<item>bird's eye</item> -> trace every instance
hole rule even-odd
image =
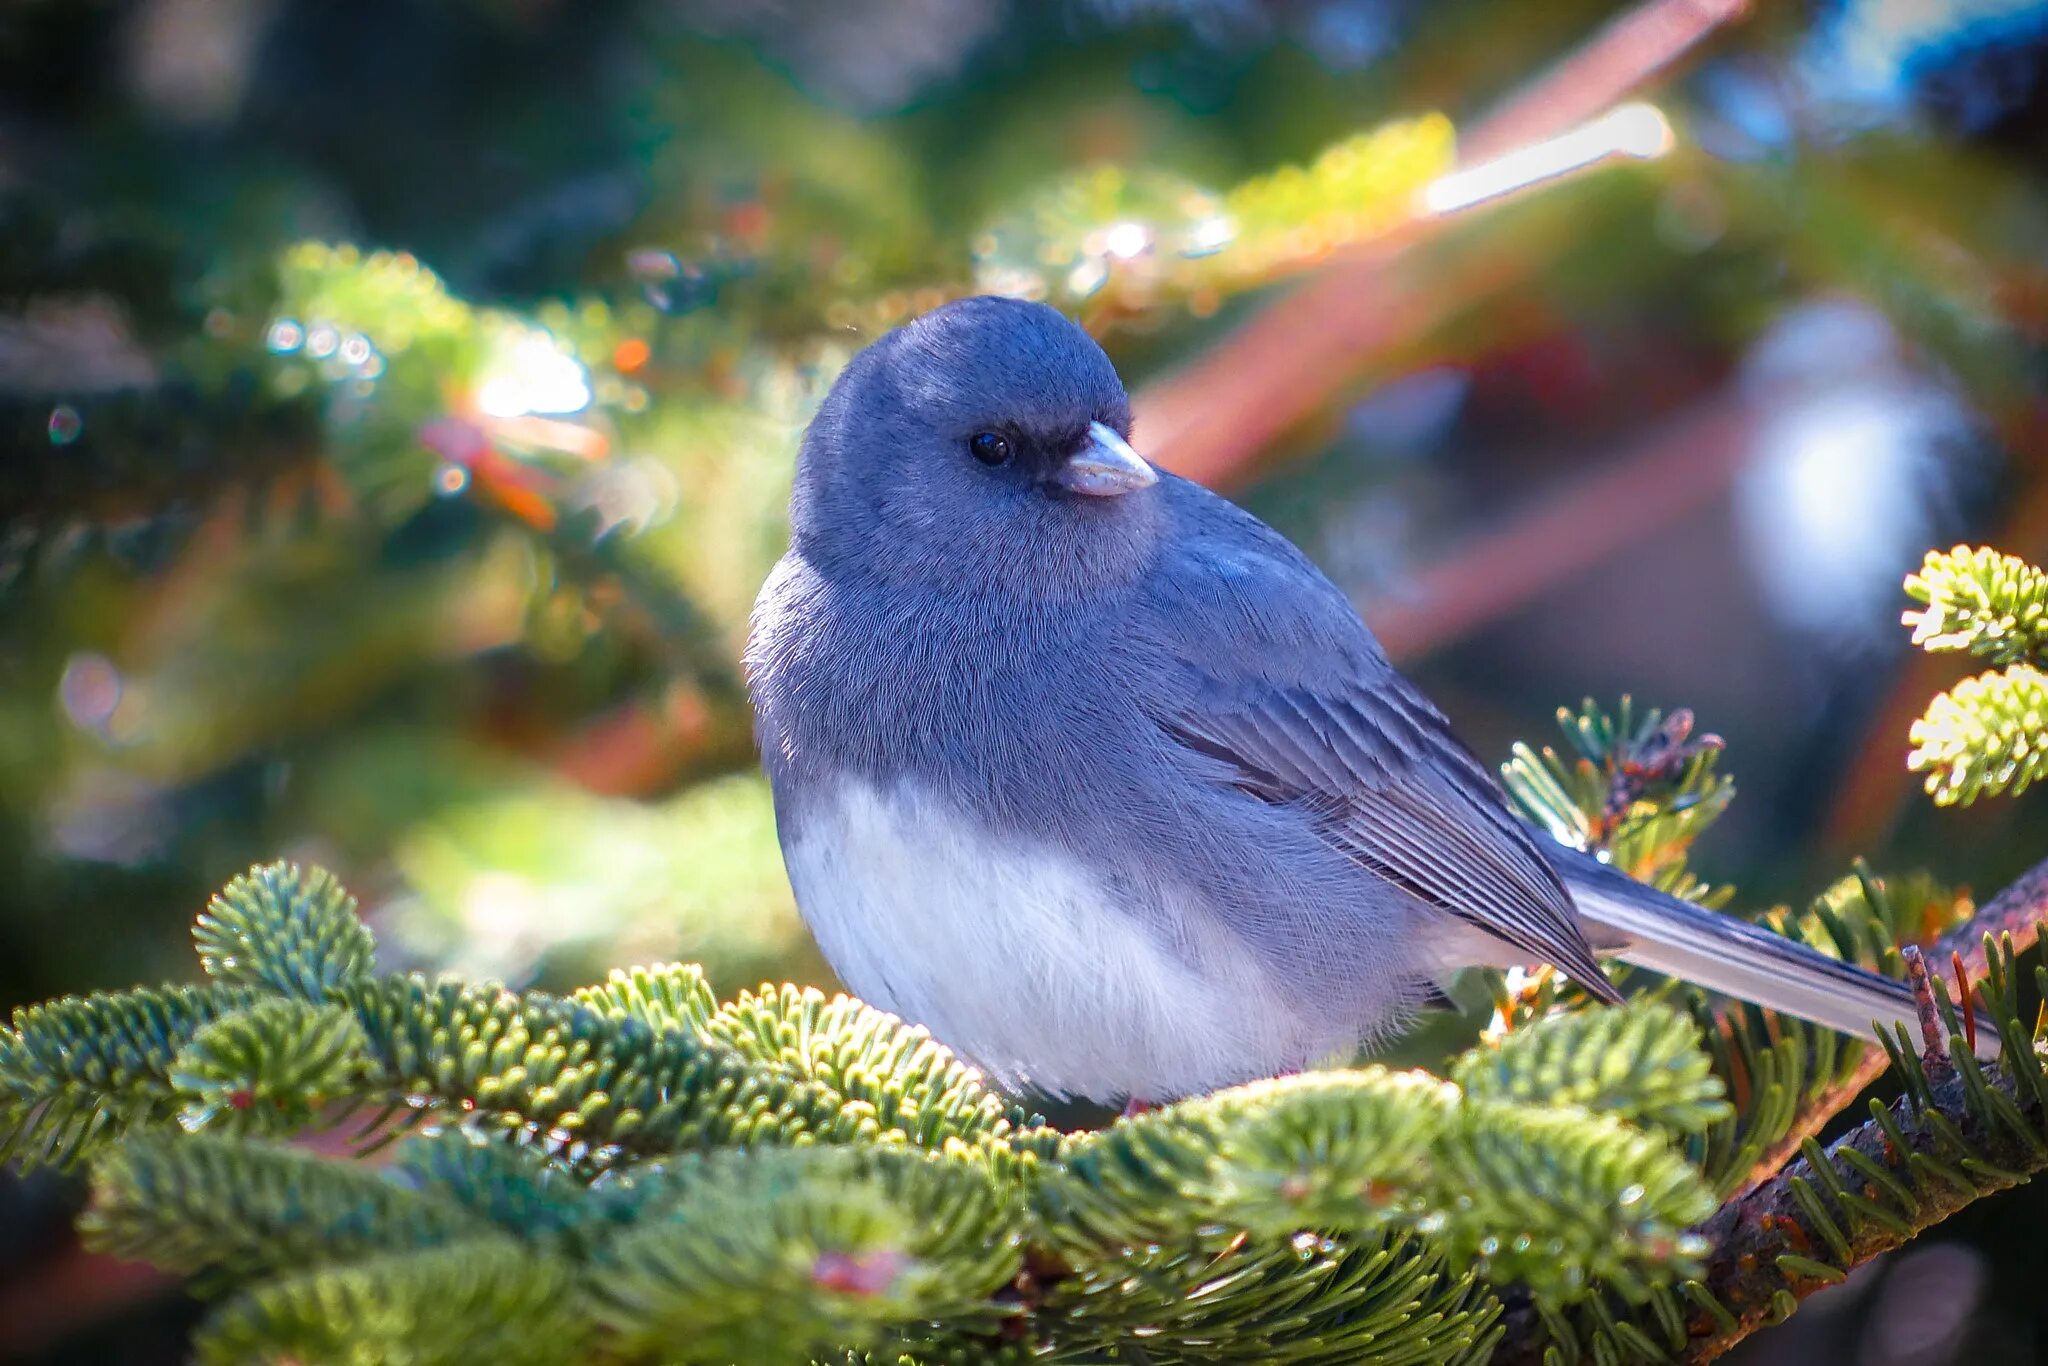
[[[1009,441],[999,433],[984,431],[973,436],[968,442],[971,453],[978,461],[989,466],[999,466],[1008,461],[1012,453]]]

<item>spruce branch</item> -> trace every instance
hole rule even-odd
[[[1035,1127],[1025,1113],[988,1088],[978,1072],[930,1037],[927,1031],[845,995],[828,998],[815,988],[764,986],[757,992],[744,992],[709,1016],[702,1030],[707,1041],[821,1087],[842,1101],[871,1110],[877,1123],[922,1147],[935,1147],[948,1137],[971,1141]]]
[[[673,963],[613,970],[604,983],[577,989],[567,998],[574,1003],[602,1013],[611,1020],[632,1019],[654,1031],[682,1031],[701,1036],[706,1033],[720,1003],[698,965]]]
[[[1078,1265],[1115,1264],[1131,1247],[1197,1241],[1205,1229],[1225,1227],[1277,1242],[1305,1228],[1355,1235],[1410,1228],[1449,1250],[1454,1265],[1477,1265],[1488,1277],[1526,1284],[1557,1299],[1575,1298],[1594,1278],[1638,1286],[1686,1274],[1699,1250],[1683,1234],[1714,1205],[1700,1174],[1662,1137],[1573,1104],[1473,1098],[1428,1075],[1368,1068],[1257,1083],[1163,1108],[1071,1142],[1058,1168],[1044,1175],[1036,1188],[1037,1220],[1046,1242]]]
[[[1713,1011],[1697,992],[1689,992],[1715,1055],[1717,1073],[1731,1080],[1739,1103],[1735,1120],[1710,1132],[1703,1160],[1718,1189],[1727,1194],[1767,1177],[1885,1068],[1883,1050],[1823,1028],[1746,1006]],[[1970,902],[1924,876],[1880,877],[1860,863],[1852,874],[1827,889],[1800,914],[1779,910],[1765,922],[1814,948],[1870,970],[1897,977],[1905,974],[1904,949],[1932,943],[1943,931],[1966,936]]]
[[[1690,1140],[1692,1152],[1717,1188],[1725,1192],[1772,1178],[1790,1154],[1812,1150],[1812,1133],[1885,1067],[1886,1051],[1750,1007],[1714,1007],[1697,991],[1663,982],[1646,994],[1683,999],[1706,1034],[1715,1074],[1726,1082],[1735,1111]],[[1903,968],[1901,948],[1949,931],[1935,952],[1945,965],[1951,952],[1965,980],[1985,974],[1985,931],[2015,930],[2018,945],[2031,944],[2048,871],[2028,877],[1969,922],[1969,903],[1922,878],[1880,879],[1861,867],[1798,914],[1779,910],[1766,918],[1773,929],[1848,961],[1898,976]],[[1662,857],[1661,877],[1673,883],[1684,877],[1684,852],[1705,822],[1686,828],[1672,823],[1662,804],[1681,794],[1673,774],[1656,775],[1617,802],[1618,778],[1643,765],[1633,757],[1657,742],[1653,724],[1623,724],[1590,708],[1564,718],[1573,760],[1521,749],[1506,775],[1511,791],[1556,834],[1586,843],[1627,834],[1627,821],[1602,823],[1602,813],[1636,810],[1665,836],[1632,852]],[[1732,1308],[1722,1302],[1715,1252],[1702,1278],[1646,1287],[1630,1298],[1613,1279],[1579,1304],[1563,1306],[1517,1292],[1503,1350],[1505,1360],[1669,1359],[1687,1352],[1694,1339],[1752,1329],[1747,1301]],[[1547,985],[1509,1006],[1516,1029],[1570,1005]],[[1811,1252],[1792,1248],[1772,1270],[1782,1282],[1796,1273],[1828,1276]],[[1919,1186],[1938,1177],[1919,1169],[1904,1174],[1899,1186],[1930,1220],[1951,1207],[1923,1200]],[[1887,1212],[1867,1213],[1868,1195],[1848,1193],[1856,1218],[1886,1221]],[[1771,1295],[1772,1312],[1782,1315],[1797,1300],[1792,1288]],[[1723,1234],[1723,1213],[1695,1230],[1708,1243]],[[2025,1040],[2017,1021],[2005,1021],[2014,1040]],[[1706,769],[1712,752],[1692,760]],[[2029,901],[2037,908],[2031,918],[2020,907]]]
[[[2019,794],[2048,773],[2048,746],[2042,742],[2048,727],[2048,675],[2029,664],[2016,664],[1962,681],[1933,699],[1924,715],[1914,723],[1909,735],[1915,747],[1907,760],[1912,771],[1926,774],[1925,787],[1939,805],[1970,805],[1982,795]]]
[[[1959,963],[1967,981],[1982,982],[1990,969],[1986,943],[2009,941],[2021,952],[2035,945],[2040,923],[2048,916],[2048,860],[2042,861],[1929,946],[1927,956],[1934,964]],[[1757,1157],[1744,1184],[1760,1184],[1779,1170],[1820,1129],[1884,1072],[1889,1060],[1885,1051],[1861,1046],[1854,1060],[1839,1075],[1807,1097],[1799,1113],[1778,1140]],[[1889,898],[1891,905],[1911,905],[1905,897]]]
[[[380,1087],[415,1121],[435,1113],[566,1146],[597,1167],[630,1158],[708,1147],[819,1141],[911,1141],[934,1147],[954,1138],[1001,1137],[1022,1117],[988,1096],[978,1077],[944,1054],[957,1084],[928,1104],[875,1104],[861,1089],[873,1085],[886,1093],[892,1078],[870,1076],[842,1092],[788,1058],[750,1055],[679,1022],[649,1024],[650,1016],[599,995],[563,998],[484,985],[401,976],[344,988],[338,995],[363,1025]],[[900,1058],[920,1056],[916,1047],[902,1047],[908,1027],[886,1016],[898,1037],[883,1050]]]
[[[1947,552],[1929,551],[1920,570],[1905,579],[1905,592],[1922,607],[1904,612],[1902,622],[1913,629],[1912,642],[1930,652],[1965,650],[2002,665],[2040,660],[2048,649],[2048,575],[2021,559],[1989,548],[1958,546]]]
[[[226,1015],[201,1029],[172,1059],[166,1074],[185,1102],[178,1119],[188,1129],[214,1128],[283,1134],[307,1127],[330,1099],[352,1097],[360,1091],[368,1066],[367,1042],[353,1015],[338,1006],[314,1006],[297,999],[262,1000],[246,1009]]]
[[[906,1357],[922,1362],[1110,1352],[1142,1327],[1149,1358],[1230,1361],[1250,1342],[1273,1360],[1476,1361],[1497,1341],[1495,1285],[1526,1284],[1560,1306],[1601,1285],[1638,1296],[1692,1271],[1698,1252],[1684,1231],[1712,1205],[1708,1187],[1673,1141],[1713,1119],[1713,1096],[1682,1016],[1648,1004],[1595,1024],[1559,1014],[1459,1072],[1472,1086],[1374,1068],[1291,1077],[1192,1100],[1094,1133],[1061,1134],[1011,1109],[924,1032],[857,1002],[793,988],[765,989],[719,1005],[695,967],[641,968],[566,997],[408,975],[372,976],[345,896],[324,877],[279,866],[240,882],[210,910],[200,947],[219,979],[205,988],[63,1002],[18,1016],[7,1056],[49,1064],[19,1068],[25,1102],[48,1108],[46,1091],[104,1110],[147,1099],[130,1123],[156,1127],[103,1151],[86,1228],[96,1247],[254,1286],[216,1318],[202,1350],[310,1362],[344,1359],[338,1315],[362,1315],[378,1351],[406,1336],[409,1360],[452,1360],[464,1340],[445,1319],[526,1287],[564,1339],[628,1361]],[[329,1101],[392,1103],[431,1132],[404,1141],[383,1167],[277,1146],[254,1135],[303,1127]],[[446,1282],[439,1307],[403,1279],[436,1285],[466,1248],[491,1272]],[[1637,1066],[1596,1066],[1595,1048],[1637,1050]]]
[[[1562,841],[1601,851],[1633,874],[1710,905],[1730,899],[1731,889],[1708,890],[1686,864],[1692,844],[1728,806],[1733,781],[1716,771],[1720,743],[1711,736],[1694,738],[1690,714],[1638,713],[1625,697],[1612,712],[1590,702],[1558,714],[1566,751],[1518,746],[1503,772],[1504,783],[1523,811]],[[1819,1026],[1737,1003],[1717,1002],[1691,987],[1668,981],[1643,986],[1641,975],[1625,971],[1617,978],[1639,997],[1684,1003],[1702,1035],[1733,1109],[1689,1140],[1689,1152],[1723,1194],[1768,1175],[1813,1131],[1854,1096],[1883,1065],[1883,1051]],[[1969,903],[1923,877],[1883,878],[1860,866],[1801,911],[1775,910],[1759,919],[1770,928],[1844,961],[1897,977],[1904,971],[1899,948],[1955,929],[1968,913]],[[1561,991],[1550,974],[1539,974],[1519,999],[1504,1001],[1504,1020],[1520,1033],[1529,1022],[1582,1006],[1575,991]]]
[[[1698,1170],[1664,1140],[1605,1116],[1491,1103],[1469,1106],[1442,1148],[1438,1210],[1418,1226],[1442,1240],[1456,1260],[1469,1256],[1489,1279],[1526,1286],[1542,1300],[1561,1303],[1576,1300],[1597,1286],[1611,1286],[1630,1300],[1691,1270],[1706,1247],[1686,1229],[1713,1208],[1713,1196]]]
[[[617,1182],[601,1196],[568,1169],[532,1146],[504,1142],[472,1127],[456,1127],[408,1137],[395,1145],[389,1170],[391,1178],[410,1190],[432,1193],[507,1233],[533,1242],[558,1236],[573,1241],[604,1221],[625,1222],[659,1192],[636,1189],[628,1192]]]
[[[2020,559],[1985,548],[1956,547],[1948,553],[1930,552],[1920,571],[1905,580],[1906,592],[1924,607],[1904,613],[1903,623],[1914,628],[1913,641],[1929,651],[1966,650],[2006,667],[1971,678],[1936,696],[1911,730],[1910,770],[1925,775],[1925,787],[1939,805],[1969,805],[1982,796],[2021,792],[2048,772],[2048,676],[2036,665],[2048,658],[2048,574]]]
[[[1733,889],[1711,889],[1689,870],[1690,847],[1733,800],[1733,781],[1717,771],[1721,743],[1711,735],[1695,736],[1690,713],[1638,712],[1626,696],[1611,712],[1591,701],[1557,714],[1565,748],[1518,746],[1502,771],[1504,785],[1526,815],[1562,842],[1599,852],[1638,877],[1710,906],[1727,902]],[[1734,1104],[1687,1136],[1687,1150],[1719,1192],[1730,1190],[1797,1118],[1808,1095],[1825,1087],[1862,1056],[1862,1044],[1808,1023],[1747,1007],[1716,1003],[1692,987],[1623,969],[1613,975],[1641,1001],[1663,1000],[1682,1006],[1706,1041],[1713,1076]],[[1881,971],[1897,971],[1896,931],[1883,909],[1882,885],[1870,879],[1857,879],[1858,899],[1834,890],[1805,915],[1773,914],[1764,923],[1815,948]],[[1591,1031],[1615,1026],[1588,1012],[1581,992],[1540,971],[1514,997],[1497,991],[1503,1030],[1525,1039],[1534,1022],[1577,1018]]]
[[[1022,1247],[1003,1195],[984,1165],[963,1155],[939,1156],[902,1148],[805,1147],[766,1153],[727,1152],[708,1156],[686,1174],[666,1210],[608,1244],[595,1260],[591,1280],[601,1321],[627,1354],[677,1354],[693,1362],[798,1360],[839,1347],[891,1346],[904,1350],[998,1332],[1002,1318],[992,1296],[1018,1272]]]
[[[1685,864],[1691,845],[1724,813],[1736,794],[1733,780],[1716,769],[1723,742],[1713,734],[1693,735],[1693,714],[1681,709],[1668,714],[1653,708],[1639,714],[1626,694],[1611,713],[1588,697],[1578,709],[1560,708],[1555,716],[1568,751],[1517,743],[1501,772],[1504,787],[1522,812],[1559,842],[1581,849],[1601,849],[1638,879],[1712,907],[1726,902],[1729,891],[1711,889],[1690,874]]]
[[[184,1101],[168,1076],[171,1063],[204,1028],[253,1003],[255,996],[245,988],[215,984],[202,986],[170,986],[66,998],[16,1010],[8,1028],[0,1029],[0,1160],[68,1166],[136,1126],[166,1123]]]
[[[1895,1171],[1803,1142],[1805,1163],[1765,1183],[1807,1221],[1773,1253],[1769,1277],[1729,1280],[1716,1237],[1744,1234],[1714,1200],[1812,1119],[1814,1103],[1867,1065],[1869,1050],[1834,1035],[1653,982],[1619,1010],[1587,1011],[1553,981],[1508,1006],[1512,1031],[1453,1062],[1450,1080],[1371,1067],[1267,1081],[1184,1102],[1091,1133],[1061,1134],[1011,1108],[926,1033],[854,1001],[785,986],[719,1003],[698,969],[677,964],[623,972],[567,997],[371,971],[344,894],[319,877],[280,867],[229,890],[200,938],[211,969],[236,975],[185,997],[170,991],[71,1001],[20,1014],[0,1043],[22,1104],[52,1114],[50,1097],[157,1129],[106,1150],[87,1227],[96,1245],[253,1286],[216,1315],[201,1346],[206,1359],[341,1361],[362,1341],[396,1361],[472,1360],[471,1313],[501,1313],[568,1347],[506,1346],[509,1359],[895,1362],[1123,1359],[1134,1346],[1150,1361],[1412,1362],[1679,1356],[1740,1333],[1849,1267],[1875,1227],[1895,1239],[2032,1166],[2048,1079],[2013,1013],[2014,940],[1988,960],[1984,994],[2007,1051],[1988,1073],[1958,1044],[1952,1067],[1893,1048],[1913,1109],[1875,1119],[1903,1160]],[[1613,852],[1624,841],[1670,885],[1697,888],[1684,858],[1730,790],[1684,715],[1611,716],[1591,706],[1566,718],[1574,759],[1525,751],[1510,772],[1526,800]],[[1885,882],[1861,871],[1774,928],[1866,966],[1898,971],[1901,949],[1968,905],[1924,880]],[[328,1098],[392,1103],[433,1131],[402,1143],[383,1169],[273,1146],[233,1130],[298,1128]],[[2016,889],[1985,908],[1974,927],[2022,922]]]
[[[377,1252],[410,1250],[493,1234],[490,1225],[440,1193],[406,1188],[369,1165],[327,1160],[307,1151],[266,1142],[203,1135],[139,1134],[113,1147],[94,1165],[91,1200],[80,1226],[94,1249],[180,1272],[220,1269],[242,1276],[342,1261]]]
[[[1310,1074],[1254,1083],[1150,1111],[1070,1141],[1058,1171],[1045,1175],[1035,1191],[1035,1221],[1046,1244],[1079,1263],[1116,1261],[1131,1247],[1188,1241],[1207,1228],[1228,1225],[1283,1238],[1306,1227],[1371,1232],[1418,1215],[1433,1142],[1453,1121],[1459,1099],[1455,1088],[1425,1074],[1369,1068],[1353,1072]]]
[[[1710,1057],[1702,1049],[1699,1027],[1691,1017],[1662,1002],[1641,999],[1619,1008],[1560,1016],[1544,1028],[1512,1031],[1492,1050],[1475,1049],[1463,1056],[1451,1074],[1469,1098],[1531,1104],[1568,1104],[1681,1136],[1699,1133],[1732,1114],[1722,1079],[1712,1072]]]
[[[495,1366],[552,1366],[589,1359],[587,1348],[595,1328],[572,1263],[505,1238],[488,1238],[423,1251],[394,1253],[261,1284],[236,1296],[210,1318],[196,1341],[196,1357],[203,1366],[349,1366],[369,1362],[399,1366],[438,1366],[442,1363],[488,1362]]]
[[[844,1140],[880,1136],[882,1127],[861,1107],[841,1105],[829,1092],[709,1047],[682,1029],[654,1029],[635,1019],[616,1026],[592,1008],[543,994],[409,975],[347,987],[339,995],[362,1025],[380,1084],[413,1123],[434,1113],[573,1148],[578,1157],[604,1166],[623,1153],[658,1153],[718,1144],[790,1142],[800,1135]]]
[[[334,988],[368,978],[374,959],[374,937],[356,913],[356,902],[327,871],[280,862],[254,868],[231,882],[196,920],[193,934],[203,970],[215,980],[323,1003]]]
[[[1804,1298],[1982,1197],[2024,1181],[2048,1164],[2048,1059],[2016,1017],[2018,947],[2008,934],[1993,942],[1987,934],[1980,945],[1985,1008],[2000,1024],[2003,1049],[1998,1063],[1980,1064],[1965,1045],[1963,1021],[1938,978],[1931,988],[1950,1057],[1924,1063],[1903,1031],[1885,1050],[1901,1076],[1904,1094],[1889,1105],[1873,1099],[1870,1120],[1824,1148],[1810,1135],[1799,1145],[1800,1156],[1785,1169],[1723,1205],[1698,1230],[1712,1249],[1699,1279],[1650,1295],[1651,1314],[1607,1313],[1570,1323],[1532,1303],[1512,1310],[1500,1364],[1546,1362],[1553,1347],[1565,1361],[1641,1345],[1654,1360],[1713,1361],[1758,1328],[1781,1320]],[[2037,984],[2048,986],[2048,969],[2036,967]]]
[[[1595,1299],[1566,1315],[1533,1301],[1515,1308],[1503,1361],[1563,1361],[1634,1354],[1648,1359],[1711,1360],[1757,1327],[1790,1314],[1800,1299],[1994,1189],[2017,1183],[2048,1164],[2048,1073],[2032,1036],[2016,1016],[2016,954],[2033,947],[2048,903],[2048,863],[2043,863],[1973,915],[1966,901],[1922,883],[1890,886],[1863,871],[1816,902],[1805,917],[1779,917],[1779,927],[1879,970],[1899,971],[1902,952],[1910,957],[1929,1041],[1924,1061],[1903,1031],[1883,1049],[1780,1036],[1766,1044],[1735,1014],[1714,1042],[1718,1069],[1735,1080],[1742,1125],[1707,1167],[1734,1175],[1748,1156],[1747,1188],[1699,1229],[1714,1247],[1701,1279],[1651,1290],[1640,1310]],[[2027,783],[2043,743],[2044,711],[2027,693],[2041,678],[2027,659],[2041,616],[2042,575],[2015,559],[1960,549],[1949,556],[1934,555],[1908,588],[1930,611],[1906,618],[1928,649],[1968,648],[2011,663],[2006,672],[1970,681],[1937,701],[1914,730],[1914,768],[1935,768],[1928,787],[1944,803]],[[1873,1100],[1870,1121],[1823,1150],[1814,1135],[1889,1063],[1899,1073],[1905,1094],[1890,1107]],[[1960,1030],[1975,1027],[1967,999],[1979,989],[2000,1031],[2000,1062],[1980,1065]],[[1951,1007],[1946,983],[1911,945],[1945,929],[1934,950],[1937,966],[1952,966],[1966,1009]]]
[[[1060,1359],[1088,1362],[1121,1358],[1135,1342],[1146,1360],[1168,1366],[1259,1361],[1304,1366],[1475,1366],[1488,1360],[1501,1339],[1501,1304],[1475,1272],[1454,1273],[1435,1246],[1417,1235],[1350,1237],[1306,1231],[1276,1245],[1233,1240],[1198,1256],[1156,1245],[1136,1247],[1120,1265],[1063,1277],[1033,1307],[1033,1322],[1055,1340],[1074,1344]]]
[[[1904,614],[1916,642],[1931,651],[1963,648],[2017,665],[2037,650],[2048,615],[2048,577],[2022,560],[1985,548],[1957,547],[1948,553],[1929,552],[1921,570],[1906,580],[1906,592],[1926,608]],[[1963,982],[1981,980],[1986,972],[1985,941],[2009,936],[2022,950],[2034,944],[2038,922],[2048,913],[2048,862],[2029,871],[1974,914],[1965,901],[1910,882],[1888,887],[1859,868],[1855,886],[1838,885],[1813,912],[1833,928],[1856,921],[1855,910],[1874,911],[1895,944],[1932,942],[1929,953],[1935,965],[1953,963]],[[1916,769],[1933,766],[1927,782],[1937,801],[1968,800],[2020,776],[2038,760],[2047,713],[2029,712],[2012,725],[1976,728],[1968,707],[1955,701],[1968,685],[1939,697],[1912,730],[1917,751],[1909,763]],[[1774,1141],[1757,1154],[1746,1183],[1768,1180],[1817,1132],[1886,1068],[1884,1053],[1858,1045],[1836,1075],[1811,1091]],[[1897,974],[1896,954],[1880,953],[1877,959],[1851,951],[1845,957]],[[1952,723],[1930,729],[1929,718],[1952,715]],[[1938,754],[1926,748],[1939,734]],[[1885,947],[1874,937],[1869,947]]]

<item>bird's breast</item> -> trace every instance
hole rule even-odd
[[[808,795],[801,820],[784,827],[784,853],[799,906],[830,963],[856,995],[918,1024],[1008,1086],[1104,1100],[1170,1098],[1303,1066],[1326,1041],[1327,1023],[1302,1019],[1247,945],[1192,895],[1129,870],[1097,867],[1073,852],[997,831],[911,783],[885,788],[849,779]]]
[[[853,771],[875,774],[917,769],[939,780],[981,786],[974,774],[1015,774],[1019,757],[1044,756],[1080,743],[1074,731],[1087,717],[1086,699],[1116,690],[1104,673],[1100,643],[1070,616],[1006,612],[987,599],[832,580],[792,554],[781,561],[756,603],[748,652],[749,680],[765,759],[772,768],[802,769],[808,778]]]

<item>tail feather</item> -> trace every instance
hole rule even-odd
[[[1652,888],[1580,851],[1553,845],[1545,850],[1573,897],[1592,946],[1631,963],[1764,1007],[1859,1037],[1875,1039],[1874,1024],[1907,1026],[1911,1038],[1919,1038],[1918,1011],[1910,986],[1826,956],[1798,942],[1736,917],[1711,911]],[[1999,1037],[1996,1026],[1980,1012],[1975,1053],[1986,1061],[1999,1057]]]

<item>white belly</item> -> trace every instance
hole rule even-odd
[[[828,960],[857,996],[919,1024],[1006,1086],[1098,1099],[1167,1099],[1303,1066],[1331,1045],[1331,1022],[1299,1017],[1244,944],[1207,910],[1168,890],[1158,895],[1180,901],[1151,923],[1175,925],[1173,942],[1112,900],[1087,869],[1063,853],[997,839],[969,819],[910,789],[877,790],[852,783],[807,812],[802,829],[785,842],[785,858],[800,907]]]

